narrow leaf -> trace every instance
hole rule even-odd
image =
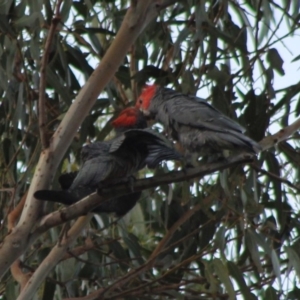
[[[245,238],[246,246],[256,267],[257,267],[258,272],[262,273],[263,271],[263,269],[260,261],[260,257],[258,249],[257,242],[249,230],[247,230],[245,234]]]
[[[270,286],[266,289],[265,294],[265,299],[268,300],[279,300],[279,296],[277,295],[276,290],[272,287]]]
[[[238,268],[236,264],[230,261],[228,261],[227,264],[228,269],[231,276],[235,279],[239,286],[242,294],[245,297],[243,298],[249,300],[253,300],[257,299],[251,292],[245,281],[244,276],[240,269]]]
[[[232,300],[236,299],[236,295],[231,281],[229,275],[227,267],[224,265],[220,259],[215,259],[213,262],[214,267],[215,271],[220,279],[224,285],[229,295],[229,299]]]

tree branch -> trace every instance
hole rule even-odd
[[[27,197],[27,193],[29,192],[26,191],[17,205],[8,215],[7,222],[7,228],[9,232],[13,229],[15,225],[17,220],[20,216],[24,206]]]
[[[262,147],[262,151],[266,150],[274,146],[278,143],[287,139],[297,131],[300,127],[300,118],[297,119],[297,120],[290,125],[284,128],[279,130],[276,134],[268,136],[262,139],[259,143]]]
[[[26,285],[31,276],[31,273],[24,273],[21,266],[21,262],[20,259],[18,259],[14,261],[14,262],[11,266],[10,270],[13,277],[19,284],[20,286],[20,290],[22,291]]]
[[[41,62],[40,74],[39,95],[39,111],[38,109],[39,115],[39,124],[40,136],[42,147],[42,149],[46,149],[49,145],[49,142],[47,136],[46,128],[47,118],[45,101],[46,79],[46,74],[47,66],[49,59],[50,48],[55,34],[56,28],[60,20],[60,7],[62,3],[62,0],[57,0],[55,11],[51,24],[46,41],[45,45],[44,52]]]
[[[68,231],[62,240],[63,241],[59,241],[56,245],[50,252],[47,256],[35,271],[27,283],[17,299],[18,300],[23,300],[32,299],[36,292],[36,291],[40,285],[48,275],[51,271],[59,262],[64,256],[70,245],[74,242],[81,232],[83,228],[87,225],[92,217],[92,213],[87,216],[84,216],[77,219],[73,226]]]
[[[278,176],[275,174],[266,170],[265,170],[254,164],[252,166],[253,170],[254,169],[258,172],[259,172],[272,178],[280,182],[285,184],[294,189],[300,192],[300,187],[299,187],[288,180],[279,176]]]

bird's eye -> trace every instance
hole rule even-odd
[[[142,104],[143,100],[142,102],[142,99],[139,99],[139,104]]]

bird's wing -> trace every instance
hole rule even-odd
[[[126,139],[126,135],[123,133],[121,134],[110,141],[109,153],[113,153],[117,151],[118,151],[118,150],[123,144]]]
[[[105,154],[109,152],[110,144],[110,142],[106,141],[99,141],[101,142],[97,142],[86,145],[87,146],[82,147],[81,153],[81,157],[82,163],[83,163],[88,160],[99,156]]]
[[[131,155],[132,160],[142,160],[135,165],[140,165],[147,164],[149,168],[153,168],[163,160],[179,160],[183,157],[174,149],[172,144],[162,135],[150,129],[133,129],[127,131],[122,134],[117,141],[113,143],[110,152],[114,152],[116,155],[120,155],[121,153],[126,154]]]
[[[218,131],[229,130],[240,132],[244,132],[245,130],[242,126],[219,111],[213,107],[208,103],[196,97],[189,95],[183,95],[171,90],[167,89],[162,95],[165,100],[162,104],[159,110],[158,114],[158,118],[162,123],[167,124],[173,121],[177,122],[177,123],[202,129],[206,129]],[[171,120],[167,120],[168,116]]]
[[[112,157],[108,154],[101,154],[103,155],[86,160],[82,165],[79,171],[70,188],[71,190],[76,189],[83,186],[93,187],[97,187],[99,183],[105,180],[110,177],[113,168],[113,164]]]

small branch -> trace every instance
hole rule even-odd
[[[115,75],[112,79],[112,80],[116,86],[116,88],[120,95],[122,102],[124,106],[128,105],[128,98],[122,86],[122,83],[118,80],[116,76]]]
[[[13,277],[20,285],[20,290],[22,291],[31,277],[31,273],[23,273],[21,266],[21,262],[20,259],[18,259],[12,264],[10,269]]]
[[[8,215],[8,221],[7,228],[10,233],[14,227],[17,219],[18,219],[22,212],[27,196],[28,191],[26,191],[17,205]]]
[[[20,290],[22,291],[25,286],[30,278],[31,277],[31,273],[25,273],[22,271],[21,264],[21,260],[17,259],[11,266],[10,270],[13,277],[20,285]],[[8,215],[8,221],[7,228],[9,232],[12,231],[15,225],[16,221],[19,217],[20,216],[24,206],[28,192],[26,191],[22,197],[18,204]]]
[[[275,174],[271,172],[265,170],[254,164],[252,164],[251,167],[256,170],[256,171],[271,177],[272,178],[287,185],[292,188],[298,191],[300,191],[300,187],[299,187],[292,183],[288,180],[278,176]]]
[[[297,131],[300,127],[300,118],[297,119],[297,120],[290,125],[284,128],[279,130],[276,134],[263,138],[259,143],[262,147],[262,151],[264,151],[274,146],[278,143],[287,139]]]
[[[56,244],[56,245],[35,271],[20,294],[17,300],[23,300],[32,299],[41,283],[43,282],[50,272],[58,263],[64,256],[67,250],[70,246],[76,239],[78,237],[82,230],[89,222],[92,217],[92,213],[87,216],[84,216],[77,219],[73,226],[68,231],[62,240]]]
[[[87,237],[85,241],[85,245],[81,246],[79,246],[73,249],[68,251],[60,261],[66,260],[74,257],[77,258],[84,253],[85,253],[90,250],[95,248],[95,246],[93,242],[90,237]]]
[[[133,77],[136,73],[136,60],[135,45],[132,45],[130,53],[130,70],[131,84],[132,96],[133,94],[133,99],[136,99],[138,95],[137,96],[136,82],[134,78],[133,80]]]
[[[44,50],[44,54],[41,61],[40,75],[39,94],[39,124],[40,136],[42,145],[42,149],[46,149],[49,145],[49,141],[47,137],[46,127],[47,119],[45,100],[46,99],[45,95],[46,85],[46,72],[47,66],[49,59],[50,48],[56,31],[56,28],[60,20],[60,7],[62,3],[62,0],[57,0],[55,11],[46,41]]]
[[[149,7],[152,1],[153,0],[132,0],[131,3],[130,10],[133,12],[129,20],[128,21],[129,28],[134,28],[139,24],[141,24],[143,19],[148,15],[147,12],[149,11]]]

